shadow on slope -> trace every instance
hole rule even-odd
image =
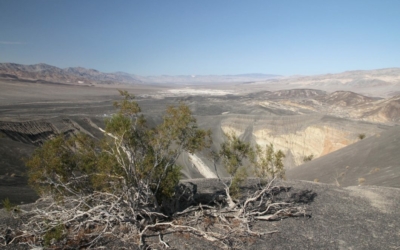
[[[27,179],[26,168],[22,158],[27,157],[34,151],[34,146],[12,140],[8,138],[0,138],[0,209],[2,206],[1,202],[7,198],[14,204],[18,204],[34,202],[38,197],[34,190],[29,187],[27,183]]]

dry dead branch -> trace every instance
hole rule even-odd
[[[300,206],[292,202],[274,201],[274,193],[287,188],[275,185],[273,180],[263,186],[248,196],[238,201],[234,201],[234,206],[229,205],[226,194],[223,202],[225,206],[221,206],[211,200],[208,205],[195,204],[168,216],[160,212],[154,212],[143,204],[134,209],[121,197],[105,193],[98,192],[84,197],[77,197],[69,196],[60,201],[49,200],[42,200],[40,204],[46,203],[49,205],[36,208],[30,211],[21,211],[25,214],[30,214],[30,220],[22,226],[21,233],[9,243],[17,242],[33,246],[47,246],[58,247],[67,245],[74,248],[89,248],[101,245],[108,238],[117,238],[122,241],[133,242],[144,248],[147,246],[146,239],[155,233],[158,235],[158,244],[164,248],[169,248],[169,243],[163,240],[163,235],[167,233],[188,233],[194,237],[199,237],[214,243],[225,249],[231,249],[240,248],[246,240],[269,234],[277,233],[277,231],[254,231],[252,228],[255,221],[270,221],[279,220],[289,217],[307,217],[311,215],[304,206]],[[180,188],[181,192],[186,192],[185,200],[194,198],[188,195],[188,190]],[[182,199],[182,194],[176,194],[176,199]],[[55,232],[52,236],[50,232]]]

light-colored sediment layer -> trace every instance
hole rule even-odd
[[[377,133],[380,129],[367,124],[351,125],[345,125],[337,121],[331,125],[329,120],[322,121],[323,117],[315,116],[290,116],[283,119],[282,117],[272,117],[265,119],[254,117],[240,117],[231,117],[221,122],[221,128],[224,133],[232,133],[237,136],[244,136],[252,142],[263,146],[272,143],[276,150],[281,150],[286,154],[285,165],[288,169],[300,165],[304,163],[304,158],[312,155],[314,159],[330,153],[349,145],[359,140],[358,135],[364,132],[367,136]]]
[[[168,89],[170,90],[159,92],[165,94],[184,95],[223,95],[232,94],[232,91],[228,90],[224,90],[208,89],[203,89],[185,88],[182,88],[178,89]]]
[[[189,157],[193,164],[197,169],[200,173],[202,175],[206,178],[217,178],[217,175],[211,171],[207,165],[197,156],[194,154],[192,154],[188,153]]]
[[[224,133],[228,135],[233,135],[237,137],[239,137],[244,131],[245,130],[238,129],[231,126],[223,126],[221,127]]]
[[[316,126],[310,126],[303,130],[297,131],[293,133],[281,134],[273,134],[271,130],[267,129],[261,129],[253,132],[254,139],[258,144],[263,146],[272,143],[277,150],[282,150],[287,155],[292,155],[295,165],[301,165],[305,156],[313,155],[316,158],[337,150],[355,142],[357,138],[349,139],[350,135],[348,131],[339,130],[325,125],[321,126]]]

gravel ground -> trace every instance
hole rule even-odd
[[[311,218],[289,218],[273,222],[258,222],[253,226],[253,230],[264,231],[278,230],[278,233],[270,234],[244,243],[243,247],[247,249],[385,249],[397,249],[400,245],[400,193],[400,189],[372,186],[350,187],[346,188],[338,187],[332,185],[315,183],[303,181],[289,181],[279,183],[289,188],[289,192],[280,194],[280,199],[293,202],[307,207],[312,214]],[[166,234],[163,239],[169,243],[172,249],[220,249],[219,245],[194,236],[187,236],[176,234]],[[200,200],[221,191],[222,185],[217,179],[195,179],[182,182],[197,189],[197,198]],[[7,227],[15,228],[26,218],[18,219],[11,219],[9,214],[3,210],[0,210],[0,217],[1,233],[5,233]],[[115,240],[103,243],[107,249],[116,249],[125,247],[125,249],[138,249],[133,242],[129,244]],[[243,192],[249,192],[256,182],[251,178]],[[158,235],[147,237],[147,242],[154,242],[158,241]],[[17,249],[15,245],[3,249]],[[29,209],[30,205],[24,205],[23,209]]]

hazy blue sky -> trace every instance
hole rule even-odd
[[[214,74],[267,73],[285,75],[334,73],[349,70],[400,67],[400,0],[332,0],[314,0],[237,1],[219,0],[161,0],[157,1],[145,0],[140,1],[62,0],[0,0],[0,62],[12,62],[26,64],[45,63],[60,67],[81,66],[107,72],[122,71],[141,75]]]

